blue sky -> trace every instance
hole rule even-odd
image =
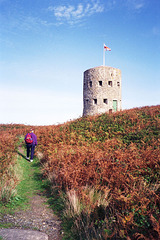
[[[0,103],[0,123],[20,123],[38,125],[47,125],[61,123],[81,117],[83,110],[83,72],[88,69],[94,67],[99,66],[103,64],[103,45],[104,43],[111,48],[111,52],[106,52],[105,57],[105,61],[106,65],[121,69],[122,73],[122,108],[127,109],[135,107],[148,106],[160,104],[160,16],[159,12],[160,6],[160,0],[50,0],[0,0]]]

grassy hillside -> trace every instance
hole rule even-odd
[[[18,180],[15,168],[16,164],[17,156],[17,146],[19,139],[20,134],[23,134],[25,127],[24,125],[20,125],[10,124],[9,125],[1,124],[0,127],[0,201],[5,203],[5,202],[9,201],[10,198],[15,191],[15,187],[17,186]]]
[[[38,148],[36,154],[39,158],[42,165],[44,174],[50,181],[54,190],[56,186],[59,190],[60,195],[64,195],[65,208],[62,214],[64,222],[64,228],[68,229],[68,233],[65,230],[64,239],[81,239],[134,239],[151,239],[155,240],[160,238],[160,154],[159,144],[160,142],[160,105],[158,106],[137,108],[123,111],[112,114],[104,114],[97,116],[85,117],[56,126],[43,126],[35,127],[35,132],[38,138]],[[16,136],[22,132],[17,127],[9,133],[15,132]],[[23,132],[26,130],[24,126]]]
[[[160,212],[159,214],[160,200],[160,163],[159,148],[160,106],[153,106],[133,109],[112,114],[105,114],[98,116],[81,118],[63,125],[43,127],[39,128],[37,134],[40,142],[39,147],[39,151],[44,154],[41,160],[44,166],[44,172],[47,177],[62,190],[66,192],[67,196],[67,209],[65,213],[66,219],[71,225],[71,229],[76,229],[68,239],[125,239],[137,239],[142,238],[157,239],[160,235],[159,226]]]

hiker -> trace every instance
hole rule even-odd
[[[37,144],[37,137],[34,133],[32,129],[30,129],[29,133],[27,133],[24,139],[26,144],[27,150],[27,155],[26,159],[29,160],[29,156],[31,156],[30,161],[31,162],[33,162],[33,159],[35,147]],[[31,151],[31,155],[30,153]]]

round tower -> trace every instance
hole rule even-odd
[[[83,89],[83,116],[90,115],[100,114],[106,112],[115,112],[121,110],[121,71],[118,69],[112,67],[104,66],[101,66],[89,69],[84,72]]]

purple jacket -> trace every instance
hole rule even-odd
[[[33,141],[32,145],[33,143],[36,147],[37,143],[37,137],[34,133],[30,133],[33,140]],[[27,136],[28,133],[27,133],[24,139],[25,140]]]

